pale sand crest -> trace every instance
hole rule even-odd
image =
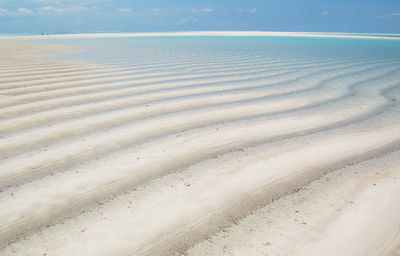
[[[208,60],[206,56],[179,61],[157,60],[133,64],[114,61],[107,65],[45,59],[45,54],[73,50],[65,47],[1,40],[0,49],[0,255],[9,255],[237,255],[395,255],[400,245],[400,174],[399,63],[395,61],[356,60],[350,61],[305,61],[244,59],[227,56]]]

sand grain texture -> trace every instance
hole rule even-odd
[[[213,54],[181,55],[173,59],[167,53],[139,58],[137,62],[128,62],[115,58],[103,63],[93,61],[48,59],[48,54],[72,52],[78,49],[57,44],[47,45],[20,40],[14,41],[2,38],[0,42],[0,255],[58,255],[247,255],[398,255],[400,246],[400,203],[398,195],[400,191],[400,61],[394,57],[377,59],[372,57],[287,59],[279,57],[266,58],[250,54],[245,55]]]

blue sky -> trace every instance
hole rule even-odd
[[[27,33],[94,32],[114,32],[171,31],[204,30],[243,30],[343,32],[378,33],[400,33],[400,0],[200,0],[72,0],[0,0],[0,33],[13,34]]]

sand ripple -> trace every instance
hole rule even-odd
[[[64,50],[60,45],[47,46],[2,40],[0,47],[0,255],[167,255],[171,254],[200,255],[311,255],[391,255],[400,245],[400,220],[396,213],[400,208],[400,202],[395,194],[400,192],[398,161],[400,145],[400,64],[399,60],[362,58],[334,59],[306,58],[297,60],[238,55],[211,57],[207,55],[167,57],[130,63],[116,59],[102,64],[78,61],[48,60],[42,56],[47,52]],[[380,229],[372,238],[364,235],[374,229]],[[385,222],[376,222],[373,217],[385,215]],[[347,203],[355,201],[361,203],[350,209]],[[297,218],[299,209],[309,212]],[[342,238],[342,232],[348,232],[347,240]],[[376,190],[377,183],[387,185]],[[347,241],[356,237],[353,245]]]

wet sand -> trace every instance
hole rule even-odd
[[[266,60],[231,57],[209,59],[203,56],[178,61],[160,60],[133,64],[115,61],[107,65],[74,60],[49,60],[45,54],[73,51],[70,47],[1,39],[0,47],[0,255],[328,255],[395,255],[400,245],[400,198],[400,140],[399,89],[400,67],[397,61]]]

